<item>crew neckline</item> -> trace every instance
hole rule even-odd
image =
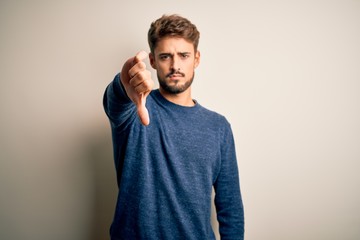
[[[197,100],[193,99],[194,105],[192,106],[185,106],[174,103],[168,100],[160,93],[159,89],[156,89],[152,91],[153,95],[154,95],[155,99],[159,100],[160,103],[166,106],[171,108],[184,110],[186,111],[190,111],[198,109],[200,105]]]

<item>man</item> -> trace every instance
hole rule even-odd
[[[148,55],[143,51],[126,61],[121,71],[107,88],[104,97],[104,108],[111,122],[115,164],[119,190],[116,211],[110,231],[112,240],[154,239],[205,240],[215,238],[211,225],[211,196],[213,187],[215,191],[215,202],[221,239],[243,239],[244,231],[244,215],[239,183],[238,170],[233,137],[230,125],[224,117],[201,106],[191,95],[191,84],[194,78],[194,71],[200,61],[200,53],[197,48],[200,35],[195,25],[185,18],[176,15],[164,16],[152,23],[148,33],[148,39],[151,52],[149,56],[151,66],[156,70],[160,88],[152,91],[153,83],[150,73],[143,61]]]

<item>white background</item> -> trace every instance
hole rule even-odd
[[[85,1],[75,0],[53,1],[24,1],[1,0],[0,11],[0,240],[32,239],[87,240],[108,239],[108,229],[112,218],[116,195],[116,184],[109,124],[102,107],[102,95],[106,86],[120,69],[124,60],[143,49],[148,51],[146,35],[151,22],[165,13],[178,13],[188,18],[197,25],[201,33],[199,49],[202,57],[193,86],[194,97],[203,105],[226,116],[233,128],[237,150],[246,221],[246,240],[353,240],[360,239],[360,162],[360,0],[314,1],[265,1],[167,1],[163,0],[143,1]]]

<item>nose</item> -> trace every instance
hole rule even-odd
[[[171,70],[175,72],[179,70],[177,69],[180,69],[179,60],[178,62],[177,56],[174,56],[172,60],[171,69]]]

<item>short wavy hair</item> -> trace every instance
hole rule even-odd
[[[157,43],[163,38],[168,37],[177,37],[182,38],[192,43],[194,47],[196,53],[199,43],[200,33],[197,29],[196,26],[187,19],[176,14],[172,15],[164,15],[160,18],[153,22],[151,24],[150,28],[148,32],[148,41],[151,52],[154,53],[154,49],[157,47]]]

